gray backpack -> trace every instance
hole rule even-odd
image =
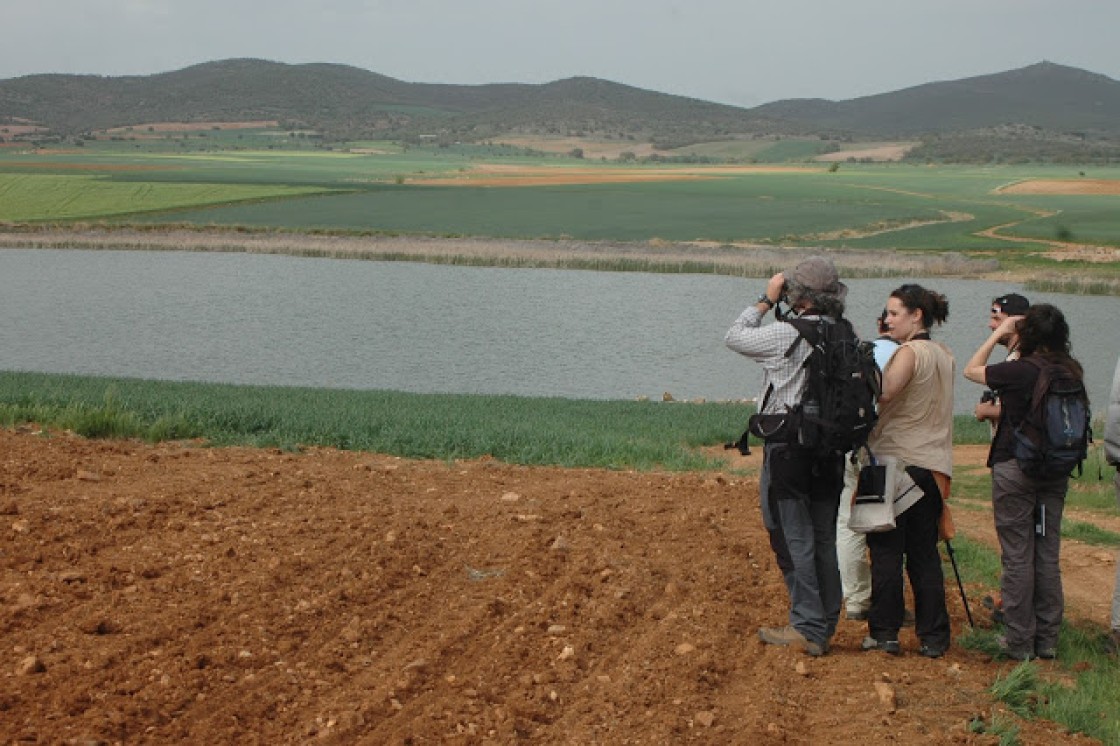
[[[1022,359],[1039,369],[1039,374],[1028,405],[1028,412],[1013,432],[1015,458],[1024,474],[1034,479],[1047,480],[1069,477],[1076,468],[1079,474],[1092,439],[1090,406],[1083,382],[1066,366],[1033,355]]]

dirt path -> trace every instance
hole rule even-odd
[[[1116,550],[1063,539],[1061,554],[1062,575],[1067,617],[1093,624],[1105,625],[1110,618],[1112,590],[1115,580],[1117,554]],[[957,510],[954,514],[958,528],[962,534],[994,548],[999,548],[989,501],[969,501],[967,510]],[[959,471],[986,472],[987,446],[959,446],[954,449],[954,467]],[[1076,521],[1093,524],[1102,529],[1120,534],[1120,515],[1068,509],[1063,512],[1063,521]],[[1080,480],[1095,480],[1096,476],[1086,473]],[[1074,480],[1071,484],[1071,490],[1076,490],[1081,482]]]
[[[1115,578],[1117,551],[1064,539],[1062,546],[1061,560],[1067,617],[1096,625],[1106,625],[1110,617],[1112,590]],[[999,545],[992,518],[990,501],[952,499],[954,521],[959,535],[978,541],[997,550]],[[954,469],[958,474],[972,472],[988,473],[986,465],[988,445],[963,445],[954,448]],[[1120,515],[1085,511],[1067,510],[1062,519],[1090,523],[1109,531],[1120,533]],[[757,454],[744,458],[735,456],[734,463],[737,468],[757,469]],[[970,594],[970,603],[976,616],[979,594]]]
[[[1112,592],[1116,569],[1116,550],[1084,544],[1075,541],[1063,540],[1061,552],[1062,576],[1067,618],[1102,625],[1106,625],[1110,617]],[[995,548],[999,547],[990,511],[981,513],[958,511],[954,513],[960,531],[963,535]],[[1073,519],[1102,524],[1101,516],[1085,513],[1064,515],[1065,520]],[[1116,530],[1110,526],[1101,525],[1101,527]]]
[[[1059,261],[1082,261],[1094,263],[1109,263],[1120,261],[1120,248],[1046,239],[1004,235],[1000,232],[1027,222],[1028,218],[991,227],[974,233],[974,235],[1001,241],[1036,245],[1047,250],[1044,256]],[[1057,213],[1041,210],[1034,210],[1035,216],[1048,217]]]
[[[918,657],[912,631],[903,631],[904,657],[859,652],[864,625],[842,620],[831,654],[818,660],[758,643],[756,629],[784,621],[787,600],[758,517],[756,481],[736,474],[676,474],[509,466],[492,461],[426,462],[319,449],[305,453],[95,441],[2,430],[0,434],[0,682],[0,731],[4,742],[65,743],[602,743],[994,743],[967,728],[973,717],[991,717],[990,683],[1010,666],[956,647],[941,661]],[[1086,743],[1047,723],[1024,723],[1023,743]],[[964,630],[961,602],[949,595],[956,634]]]

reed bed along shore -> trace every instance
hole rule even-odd
[[[1078,295],[1106,295],[1113,296],[1120,295],[1120,278],[1097,277],[1078,274],[1058,277],[1031,278],[1024,282],[1026,289],[1031,291],[1060,293]]]
[[[886,250],[849,250],[670,242],[657,239],[643,242],[593,242],[569,239],[549,240],[311,233],[177,227],[112,229],[79,225],[68,228],[23,226],[0,227],[0,247],[106,250],[152,250],[237,252],[361,260],[425,262],[450,265],[711,274],[748,277],[767,277],[809,254],[826,253],[833,257],[844,277],[857,278],[933,276],[979,277],[1001,272],[996,259],[974,259],[955,252],[905,253]]]

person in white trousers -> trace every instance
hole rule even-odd
[[[858,467],[849,460],[846,466],[843,491],[841,495],[837,525],[837,551],[846,616],[850,620],[866,620],[871,603],[871,574],[865,534],[854,532],[848,528],[852,499],[858,477]],[[886,309],[877,318],[877,329],[880,336],[873,342],[875,358],[880,370],[884,370],[899,344],[889,337],[889,329],[886,325]]]

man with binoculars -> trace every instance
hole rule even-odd
[[[1026,313],[1030,306],[1028,299],[1016,293],[1009,293],[998,297],[992,301],[988,324],[988,328],[994,332],[1008,316],[1020,316]],[[1001,408],[998,393],[988,389],[983,392],[980,402],[974,408],[974,414],[977,420],[989,422],[993,436],[1001,413]],[[1013,333],[1002,338],[999,343],[1008,349],[1006,360],[1013,360],[1018,358],[1018,337]]]

